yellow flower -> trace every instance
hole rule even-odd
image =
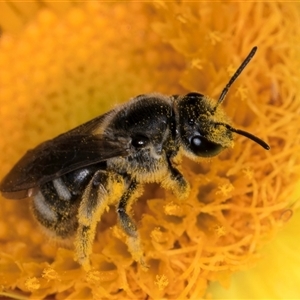
[[[0,4],[0,18],[3,31],[0,42],[0,78],[1,178],[26,150],[104,112],[138,94],[156,91],[167,94],[180,94],[195,90],[217,99],[230,77],[254,45],[259,51],[232,88],[222,106],[235,125],[259,136],[272,145],[269,152],[241,136],[236,136],[234,148],[225,151],[216,158],[197,164],[185,158],[180,169],[191,184],[191,193],[185,202],[155,185],[147,186],[144,194],[133,208],[149,270],[145,272],[128,251],[126,238],[116,225],[116,217],[112,207],[104,213],[99,224],[91,258],[92,269],[86,273],[75,260],[72,249],[65,249],[48,240],[38,228],[30,213],[29,200],[15,201],[1,199],[0,224],[0,294],[22,299],[27,296],[38,299],[53,295],[58,299],[147,298],[182,298],[223,297],[223,291],[219,292],[219,284],[228,287],[234,274],[228,297],[286,297],[296,292],[297,284],[287,285],[291,291],[279,289],[278,281],[297,283],[299,277],[297,252],[291,236],[296,238],[300,214],[296,210],[300,198],[299,181],[300,166],[299,97],[300,60],[299,53],[300,8],[298,4],[236,2],[216,3],[185,3],[157,1],[152,3],[114,3],[88,2],[74,5],[70,2],[62,3],[43,1],[44,5],[34,2],[27,6],[21,3],[7,2]],[[292,233],[282,230],[280,238],[265,248],[262,247],[272,240],[280,229],[288,222],[294,223]],[[250,270],[255,264],[265,280],[260,279]],[[245,289],[235,293],[235,281]],[[253,294],[245,294],[248,289],[254,290]],[[281,277],[289,275],[289,281]],[[207,290],[211,281],[215,283]],[[251,285],[244,284],[251,279]]]
[[[213,283],[209,288],[207,292],[208,297],[214,299],[299,299],[299,291],[297,284],[300,280],[300,275],[299,271],[300,261],[299,255],[300,245],[297,238],[300,224],[300,218],[299,211],[297,211],[287,226],[279,233],[278,237],[268,245],[261,251],[261,259],[254,268],[245,272],[239,272],[233,275],[230,284],[225,288],[221,287],[218,283]]]

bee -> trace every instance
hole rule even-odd
[[[191,92],[185,95],[166,96],[158,93],[137,96],[126,103],[71,130],[41,144],[26,153],[3,179],[0,185],[0,189],[4,197],[12,199],[32,198],[31,206],[33,214],[42,227],[50,234],[63,240],[74,239],[75,253],[76,260],[87,269],[89,268],[89,256],[92,252],[92,246],[96,231],[97,224],[108,205],[115,204],[119,223],[130,242],[128,244],[132,254],[140,248],[138,231],[129,211],[133,203],[142,194],[142,186],[146,183],[158,183],[164,188],[172,191],[180,199],[186,198],[189,192],[189,184],[176,167],[176,157],[183,155],[197,161],[203,157],[213,157],[225,149],[233,146],[233,133],[247,137],[269,151],[269,145],[251,133],[232,127],[220,106],[233,83],[253,57],[258,47],[254,47],[226,85],[217,102],[197,92]]]

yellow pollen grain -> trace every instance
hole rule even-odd
[[[56,280],[61,281],[61,279],[57,271],[56,271],[51,267],[50,266],[48,267],[43,270],[42,277],[46,279],[47,281]]]
[[[248,87],[246,87],[242,85],[241,85],[237,87],[236,94],[241,100],[242,101],[246,101],[246,100],[248,97],[249,92],[247,88]]]
[[[164,206],[164,213],[167,215],[173,215],[180,216],[182,213],[182,208],[178,205],[172,202],[168,203],[168,204]]]
[[[194,68],[198,68],[196,69],[202,70],[203,68],[203,60],[202,60],[198,58],[194,59],[193,59],[191,63],[191,67]]]
[[[218,190],[216,191],[216,195],[220,194],[227,197],[234,189],[234,186],[230,183],[226,183],[228,184],[224,184],[218,187]]]
[[[221,42],[222,40],[222,36],[221,32],[215,31],[210,31],[208,35],[208,38],[211,43],[211,45],[215,46],[216,44]]]
[[[225,236],[227,232],[226,228],[224,226],[220,225],[216,226],[215,230],[216,234],[218,237]]]
[[[230,79],[235,73],[236,71],[236,66],[235,66],[231,64],[226,68],[226,70]]]
[[[250,180],[252,180],[254,176],[254,174],[253,169],[248,167],[248,168],[243,169],[242,171],[246,177]]]
[[[25,280],[25,285],[26,289],[30,291],[34,291],[39,289],[41,285],[39,280],[35,277],[31,277]]]
[[[156,275],[156,282],[155,280],[154,284],[157,285],[158,289],[162,291],[163,290],[169,285],[169,281],[167,277],[163,274],[164,275]]]
[[[152,230],[150,235],[152,239],[156,242],[160,242],[162,239],[163,234],[162,233],[160,227],[157,227],[153,230]]]
[[[100,271],[96,270],[91,270],[87,272],[86,277],[86,281],[89,283],[95,284],[99,284],[100,281],[102,276]]]

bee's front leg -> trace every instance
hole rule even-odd
[[[173,166],[170,156],[167,159],[167,176],[162,180],[161,185],[165,188],[171,190],[178,199],[186,199],[189,194],[190,190],[190,186],[189,184],[184,177],[177,169],[177,168]]]

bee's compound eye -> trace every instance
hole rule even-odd
[[[149,138],[143,135],[137,135],[133,137],[131,143],[134,147],[140,149],[138,148],[142,148],[149,144]]]
[[[193,137],[192,138],[190,142],[190,146],[193,153],[199,156],[208,157],[213,156],[219,153],[223,148],[221,145],[214,143],[208,140],[202,136],[198,135],[197,135]]]

